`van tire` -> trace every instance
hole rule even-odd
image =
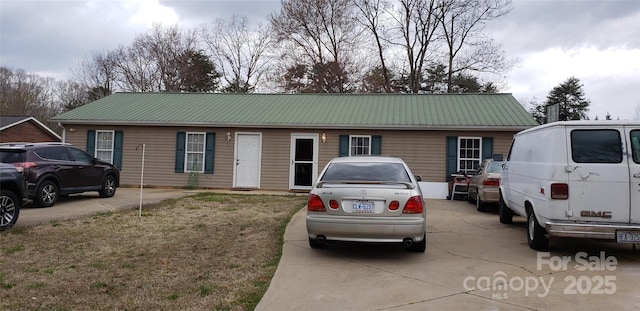
[[[506,204],[501,194],[500,193],[499,202],[499,219],[502,224],[511,224],[513,220],[513,212]]]
[[[544,250],[548,249],[549,240],[546,236],[546,230],[538,223],[537,219],[532,208],[528,214],[527,221],[527,235],[528,243],[531,248],[535,250]]]

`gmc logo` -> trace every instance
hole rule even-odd
[[[587,217],[606,218],[611,218],[612,216],[612,212],[608,211],[581,211],[580,216],[583,217]]]

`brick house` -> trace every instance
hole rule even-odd
[[[4,116],[4,115],[0,117],[0,143],[15,142],[60,142],[62,137],[32,116]]]

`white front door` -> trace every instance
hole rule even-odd
[[[631,179],[629,184],[630,188],[630,221],[634,224],[640,224],[640,129],[635,128],[625,127],[625,129],[627,140],[627,145],[630,150],[627,151],[629,167],[629,175]]]
[[[318,134],[292,134],[290,153],[291,160],[289,189],[309,190],[317,177],[318,139]]]
[[[260,188],[261,153],[261,133],[236,133],[235,163],[234,172],[234,188]]]

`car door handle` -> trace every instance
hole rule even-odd
[[[640,173],[637,173],[632,176],[635,178],[640,178]]]

